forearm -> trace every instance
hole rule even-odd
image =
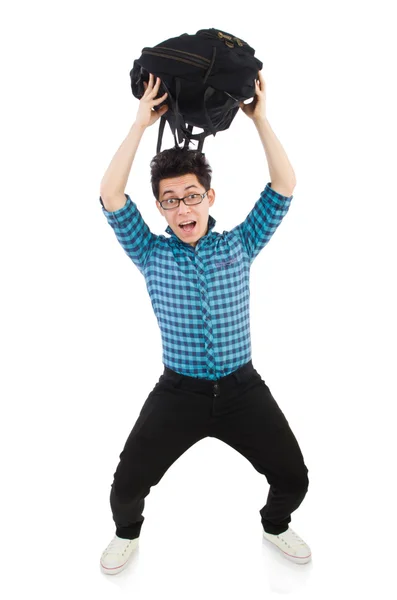
[[[124,193],[134,158],[138,147],[146,127],[138,125],[134,122],[127,136],[118,149],[104,175],[101,181],[100,190],[101,195],[110,197],[117,193]]]
[[[273,189],[286,196],[290,196],[296,184],[295,174],[284,149],[272,129],[267,119],[263,118],[254,120],[255,124],[265,151],[266,156],[269,169],[269,173]]]

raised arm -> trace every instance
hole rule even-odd
[[[256,80],[256,92],[254,100],[248,104],[240,103],[240,107],[247,116],[252,119],[257,129],[265,151],[269,169],[269,173],[271,181],[271,188],[280,194],[287,197],[291,196],[296,184],[295,174],[284,149],[272,129],[267,119],[266,114],[265,82],[261,71],[258,72],[259,80]]]
[[[168,106],[165,105],[157,111],[153,108],[165,100],[167,93],[155,100],[161,81],[159,77],[153,86],[154,78],[153,74],[150,74],[148,84],[144,81],[145,92],[140,101],[136,119],[131,128],[127,136],[117,151],[112,160],[102,179],[100,187],[100,193],[105,209],[113,212],[120,209],[125,205],[126,199],[124,194],[128,179],[136,152],[144,132],[147,127],[153,124],[168,110]]]

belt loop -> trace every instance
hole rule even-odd
[[[166,367],[165,367],[163,375],[166,381],[167,379],[171,381],[174,387],[178,387],[180,383],[183,378],[183,375],[177,373]]]
[[[252,358],[249,362],[242,366],[234,372],[232,373],[238,383],[244,382],[248,379],[249,375],[253,371]]]
[[[175,388],[179,386],[181,381],[183,377],[181,375],[177,375],[171,374],[167,376],[173,387],[175,387]]]

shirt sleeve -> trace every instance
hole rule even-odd
[[[282,195],[271,188],[271,182],[269,182],[264,189],[254,207],[243,222],[230,231],[239,236],[245,248],[250,259],[251,264],[259,253],[269,241],[273,235],[288,211],[293,196],[287,197]]]
[[[99,198],[103,213],[106,217],[109,224],[113,229],[117,239],[124,250],[143,275],[146,262],[154,246],[156,240],[158,236],[152,233],[143,218],[136,205],[126,193],[126,204],[121,208],[111,213],[105,209],[101,196]]]

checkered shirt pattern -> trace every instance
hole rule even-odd
[[[208,231],[194,247],[178,238],[169,225],[165,230],[171,237],[152,233],[130,196],[126,194],[126,205],[112,213],[106,210],[100,197],[103,212],[123,249],[144,277],[151,302],[161,331],[163,364],[178,373],[192,377],[213,380],[226,376],[251,360],[250,313],[250,294],[249,281],[251,264],[273,235],[289,208],[293,196],[286,197],[273,190],[270,181],[261,193],[260,197],[243,222],[232,229],[221,234],[212,230],[217,222],[210,214],[208,218]]]

